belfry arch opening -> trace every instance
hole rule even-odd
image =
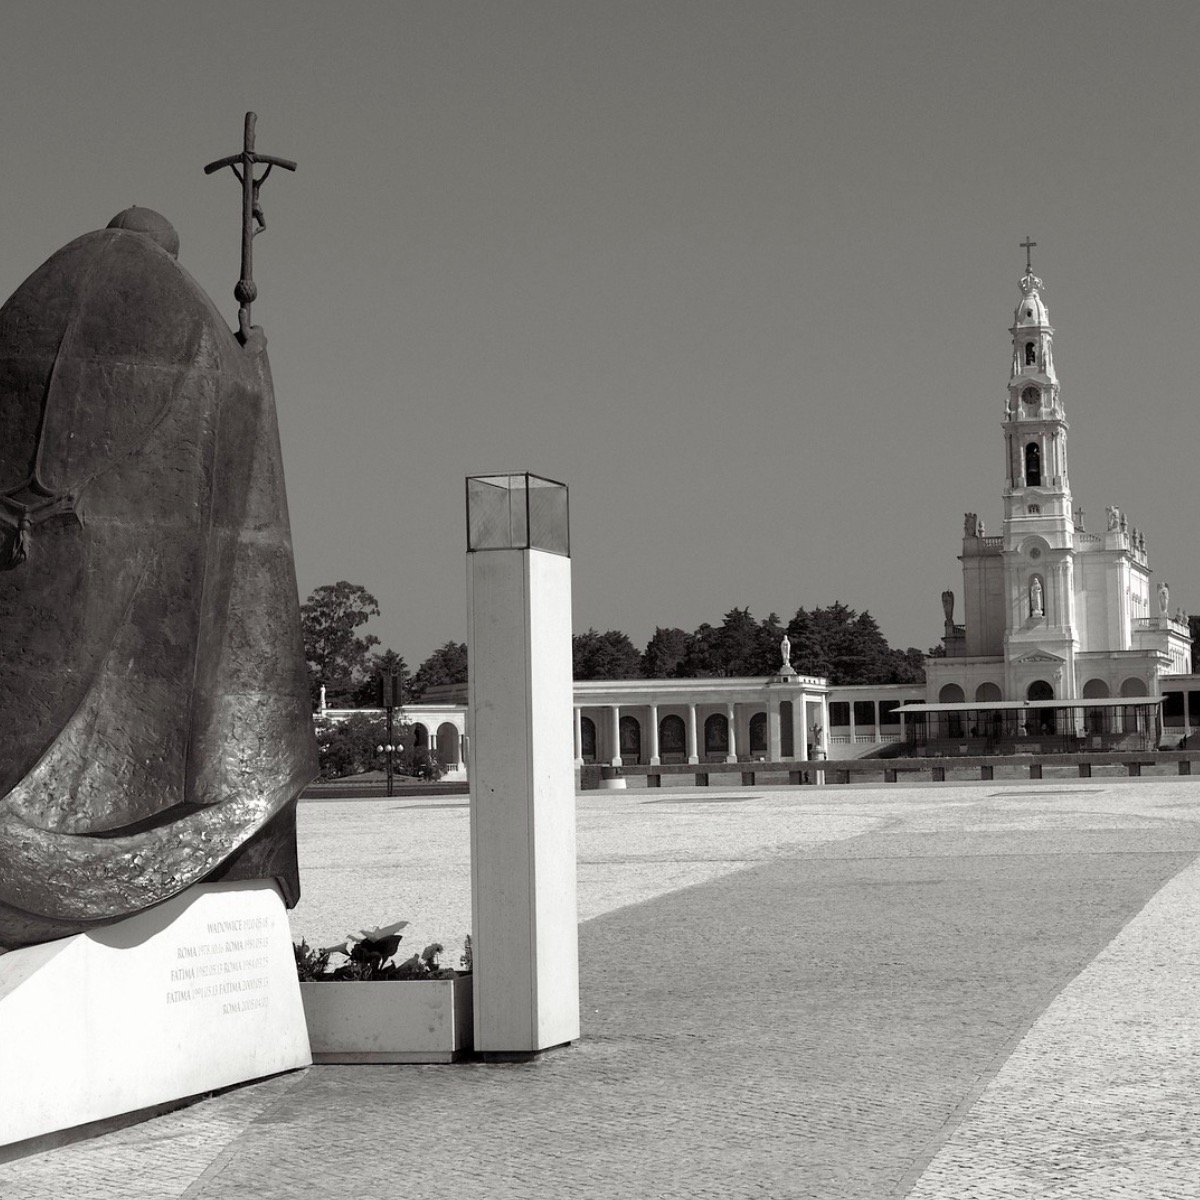
[[[1030,442],[1025,449],[1025,476],[1027,486],[1041,486],[1041,471],[1040,448],[1036,442]]]

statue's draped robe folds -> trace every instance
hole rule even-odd
[[[204,879],[275,876],[291,904],[296,900],[294,823],[296,797],[315,772],[315,752],[272,386],[261,332],[241,344],[172,253],[173,230],[168,238],[116,227],[88,234],[65,246],[32,275],[0,310],[0,942],[9,948],[75,933],[147,908]]]

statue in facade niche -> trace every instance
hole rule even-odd
[[[315,774],[315,752],[272,386],[261,329],[236,336],[176,258],[179,238],[166,220],[147,209],[131,209],[58,251],[23,283],[0,311],[0,942],[6,948],[57,938],[139,912],[205,879],[274,877],[290,905],[298,898],[294,838],[295,798]]]
[[[1040,578],[1035,576],[1030,586],[1030,612],[1032,617],[1040,617],[1044,615],[1043,600],[1044,600],[1043,587]]]

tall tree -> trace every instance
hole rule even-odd
[[[311,697],[315,707],[319,697],[319,687],[324,684],[327,690],[327,703],[333,708],[351,703],[356,691],[371,672],[371,648],[379,643],[379,639],[371,634],[360,635],[357,630],[380,611],[376,598],[361,585],[341,581],[316,588],[301,607],[301,619]]]
[[[892,650],[869,611],[860,614],[839,602],[828,607],[807,612],[801,607],[788,625],[788,632],[793,644],[792,660],[798,671],[828,678],[834,685],[879,684],[919,682],[923,675],[919,652]]]
[[[716,677],[723,674],[718,642],[718,631],[710,624],[706,622],[699,625],[688,638],[684,656],[677,669],[677,676],[685,678],[695,678]]]
[[[775,674],[781,662],[780,645],[785,630],[774,613],[761,622],[755,620],[747,608],[734,608],[725,614],[722,625],[716,628],[706,623],[698,627],[687,641],[685,654],[676,671],[679,677],[751,677]]]
[[[688,636],[685,631],[676,627],[656,627],[655,631],[648,643],[642,656],[643,677],[660,679],[674,677],[686,653],[688,640]]]
[[[429,656],[419,667],[412,680],[412,700],[420,700],[429,688],[434,686],[466,683],[468,679],[468,667],[467,648],[465,644],[448,641]]]
[[[411,674],[403,657],[389,647],[381,653],[371,653],[365,664],[365,673],[355,689],[353,700],[355,707],[375,708],[381,706],[381,678],[385,675],[399,676],[399,692],[393,700],[396,705],[415,699],[411,687]]]
[[[641,656],[628,637],[623,632],[612,630],[602,633],[592,628],[573,638],[573,675],[576,680],[609,680],[639,678],[641,674]]]

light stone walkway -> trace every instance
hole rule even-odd
[[[588,793],[578,798],[584,1041],[526,1067],[316,1068],[234,1090],[151,1122],[0,1166],[3,1200],[270,1200],[343,1195],[372,1200],[404,1194],[472,1200],[536,1197],[768,1197],[783,1200],[963,1200],[1087,1197],[1181,1200],[1200,1191],[1200,860],[1200,780],[1091,781],[860,788]],[[467,927],[467,811],[461,802],[422,800],[303,803],[300,824],[304,898],[292,926],[314,943],[340,940],[348,929],[411,916],[410,945],[438,938],[454,951]]]
[[[1114,1198],[1190,1200],[1200,1192],[1200,869],[1200,862],[1179,873],[1051,1003],[957,1126],[909,1194],[912,1200],[1040,1200]]]

